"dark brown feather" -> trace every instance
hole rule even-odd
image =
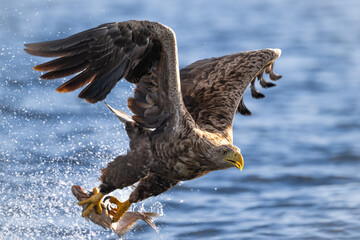
[[[244,103],[243,98],[241,98],[241,100],[237,109],[237,110],[240,114],[248,116],[252,115],[251,111],[246,107]]]
[[[276,63],[271,64],[267,69],[266,67],[266,73],[269,74],[270,79],[274,81],[276,81],[280,79],[281,77],[282,79],[282,75],[277,74],[273,72],[274,64]]]
[[[34,70],[41,71],[51,71],[65,69],[75,65],[75,66],[80,64],[83,63],[84,63],[84,59],[86,59],[87,52],[85,52],[75,56],[62,57],[62,58],[55,59],[51,61],[38,65],[34,67]]]
[[[251,80],[251,87],[250,85],[251,91],[251,95],[252,97],[257,99],[264,98],[265,98],[265,95],[258,91],[255,86],[255,78],[252,82]]]
[[[261,87],[266,88],[270,88],[275,86],[277,85],[271,82],[266,81],[263,77],[263,73],[262,73],[257,76],[257,77],[261,86]]]
[[[77,75],[57,88],[56,91],[62,93],[70,92],[82,87],[87,84],[91,82],[96,76],[96,75],[91,73],[89,70],[85,70],[85,71],[78,75]]]
[[[63,69],[54,71],[51,71],[41,76],[40,78],[50,80],[65,77],[72,75],[81,71],[88,68],[89,66],[89,64],[87,63],[83,63],[78,65]]]

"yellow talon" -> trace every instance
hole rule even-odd
[[[108,213],[113,216],[113,221],[115,222],[119,221],[119,220],[125,213],[128,210],[132,203],[128,202],[130,201],[128,200],[124,202],[120,202],[116,197],[112,196],[111,195],[109,201],[112,203],[117,205],[117,208],[113,209]]]
[[[84,205],[89,204],[85,210],[83,211],[82,216],[83,217],[87,216],[92,210],[95,207],[97,213],[100,214],[102,213],[101,201],[104,195],[103,193],[99,192],[97,188],[94,188],[93,191],[93,195],[89,198],[85,200],[81,201],[79,201],[78,205]]]

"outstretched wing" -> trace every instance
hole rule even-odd
[[[129,81],[136,84],[134,97],[128,99],[128,105],[134,114],[132,118],[144,127],[155,128],[160,126],[171,117],[176,119],[175,123],[179,123],[182,115],[186,112],[181,96],[177,58],[177,51],[175,35],[171,29],[159,23],[144,21],[129,21],[117,23],[108,23],[63,39],[53,41],[29,44],[25,44],[27,53],[34,55],[46,57],[59,57],[52,61],[38,65],[34,69],[40,71],[49,71],[40,77],[49,80],[68,76],[79,73],[56,89],[60,92],[69,92],[87,85],[78,96],[91,103],[103,100],[119,80],[124,77]]]
[[[255,88],[255,81],[257,77],[262,87],[271,87],[276,85],[263,79],[264,72],[270,75],[270,80],[277,80],[282,77],[273,72],[274,61],[280,56],[281,52],[279,49],[265,49],[260,50],[243,52],[216,58],[207,59],[198,61],[180,70],[181,80],[181,86],[183,98],[188,111],[192,116],[198,126],[207,131],[220,133],[224,135],[228,140],[232,141],[232,125],[234,114],[239,112],[245,115],[250,115],[251,113],[246,107],[243,101],[243,93],[251,82],[251,95],[257,99],[265,96]]]
[[[67,92],[75,90],[89,84],[78,96],[92,103],[103,100],[119,80],[123,77],[127,76],[132,80],[133,69],[147,57],[151,51],[153,44],[150,40],[150,32],[145,28],[138,31],[134,32],[130,24],[122,23],[109,23],[74,35],[67,38],[53,41],[29,44],[25,44],[27,53],[38,56],[49,57],[60,57],[54,60],[34,67],[35,70],[48,72],[40,77],[44,79],[54,79],[69,76],[78,73],[80,73],[56,89],[59,92]],[[160,58],[157,56],[151,56],[154,58]]]

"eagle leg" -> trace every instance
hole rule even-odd
[[[120,202],[116,197],[112,196],[110,196],[109,199],[110,202],[117,205],[117,208],[112,209],[109,213],[113,217],[113,221],[115,222],[119,221],[121,217],[125,214],[131,205],[132,203],[128,200],[124,202]]]
[[[102,213],[101,201],[104,195],[103,193],[99,192],[97,188],[94,188],[93,191],[93,195],[89,198],[82,201],[79,201],[78,205],[84,205],[88,204],[87,208],[82,212],[82,217],[84,217],[88,215],[94,208],[95,207],[97,213],[100,214]]]

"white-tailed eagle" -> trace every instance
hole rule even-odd
[[[120,111],[110,108],[125,124],[130,141],[130,149],[126,155],[119,156],[102,171],[100,189],[94,192],[93,196],[79,203],[80,205],[89,204],[88,208],[82,213],[85,217],[94,208],[101,214],[101,201],[105,195],[113,191],[138,183],[135,189],[130,195],[127,201],[121,202],[112,196],[110,202],[117,204],[117,208],[112,211],[113,221],[118,221],[132,204],[167,191],[180,181],[189,180],[202,176],[212,171],[226,169],[232,167],[243,168],[243,158],[238,147],[233,145],[232,123],[236,112],[246,115],[252,114],[243,103],[243,92],[251,84],[251,95],[257,99],[265,96],[255,88],[256,77],[262,87],[271,87],[276,85],[263,79],[263,73],[269,74],[270,80],[278,80],[281,76],[273,72],[274,61],[281,55],[280,49],[267,49],[248,51],[210,59],[201,60],[179,70],[176,40],[174,32],[169,28],[159,23],[146,21],[125,21],[105,24],[60,40],[29,44],[25,44],[27,53],[44,57],[56,57],[56,59],[34,67],[35,70],[48,72],[40,77],[46,79],[55,79],[78,74],[57,88],[57,92],[68,92],[86,86],[78,96],[91,103],[103,100],[120,79],[124,78],[135,85],[134,96],[129,98],[127,104],[134,115],[130,116]]]

